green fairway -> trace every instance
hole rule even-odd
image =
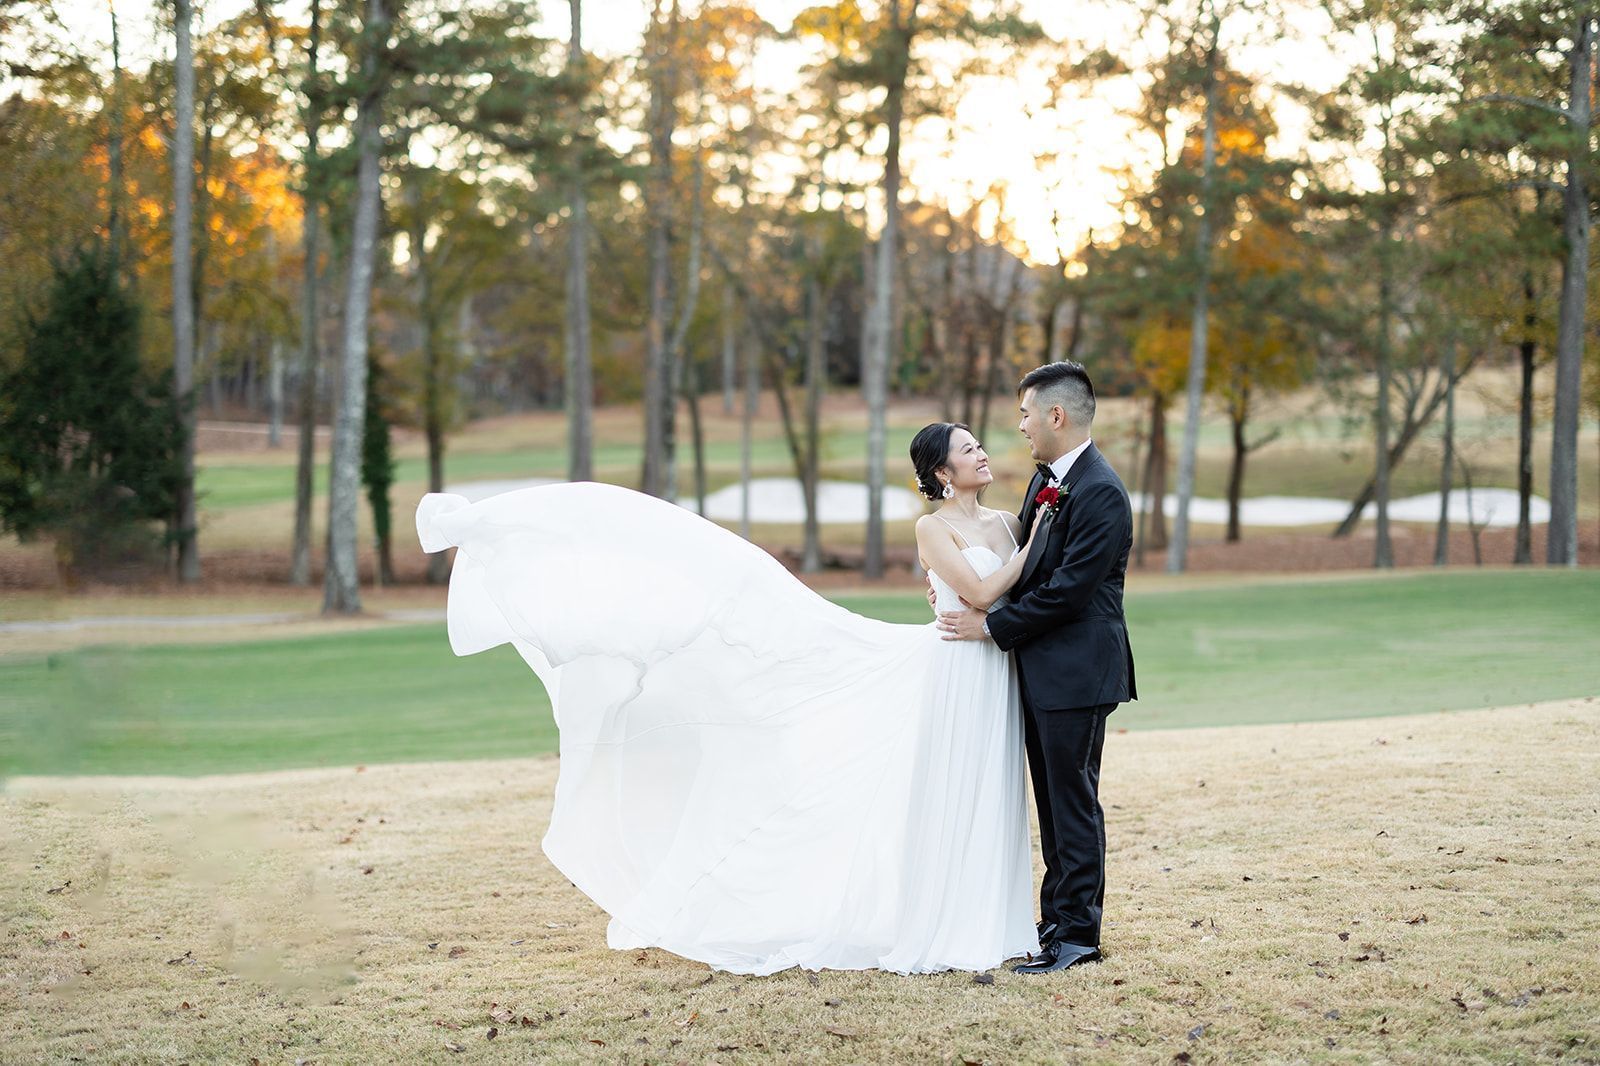
[[[554,750],[555,732],[542,688],[509,647],[460,660],[451,655],[441,625],[423,625],[315,637],[179,647],[111,648],[0,659],[0,773],[207,773],[288,767],[524,755]],[[1133,729],[1298,721],[1494,706],[1600,693],[1594,654],[1600,647],[1600,572],[1524,571],[1411,575],[1394,578],[1198,589],[1131,596],[1129,610],[1142,699],[1118,711],[1115,724]],[[889,621],[919,623],[928,620],[926,603],[916,594],[841,596],[850,609]]]
[[[202,462],[197,475],[202,508],[212,510],[293,501],[296,468],[281,461],[271,462]],[[558,447],[533,447],[502,451],[465,451],[449,454],[447,468],[450,484],[486,479],[565,478],[567,466],[565,449]],[[636,475],[643,458],[639,443],[598,443],[593,456],[598,477],[623,482]],[[837,459],[851,476],[859,476],[866,445],[864,432],[838,432],[826,435],[821,455],[825,466]],[[793,476],[793,467],[787,445],[781,437],[759,437],[752,444],[752,463],[757,476]],[[706,446],[706,461],[717,486],[737,479],[741,450],[738,442],[713,442]],[[399,458],[395,474],[397,484],[426,484],[427,462],[422,457]],[[915,430],[896,426],[891,436],[891,452],[901,454]],[[315,493],[326,491],[327,463],[314,467]]]

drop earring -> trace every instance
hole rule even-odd
[[[952,484],[945,481],[943,490],[941,494],[943,498],[948,499],[952,498],[956,494]]]

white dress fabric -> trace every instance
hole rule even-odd
[[[943,642],[932,625],[896,625],[859,616],[815,594],[760,548],[680,507],[625,489],[591,482],[532,487],[471,503],[459,496],[429,493],[418,506],[417,528],[424,551],[456,546],[447,613],[451,648],[462,656],[510,642],[546,686],[560,734],[560,772],[544,851],[567,878],[611,915],[607,943],[618,949],[653,946],[735,973],[766,974],[785,969],[981,970],[1036,949],[1018,688],[1011,658],[987,642]],[[962,553],[981,575],[1003,564],[981,546]],[[957,605],[957,595],[935,575],[940,607]]]

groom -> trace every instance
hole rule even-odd
[[[1098,960],[1104,891],[1105,827],[1097,788],[1107,717],[1119,703],[1136,698],[1133,663],[1123,611],[1124,580],[1132,539],[1131,505],[1122,481],[1089,438],[1096,407],[1093,386],[1082,364],[1069,361],[1046,364],[1025,375],[1019,386],[1022,433],[1038,466],[1018,519],[1030,531],[1040,506],[1051,511],[1027,543],[1024,568],[1006,603],[986,614],[973,609],[940,614],[939,625],[947,640],[987,639],[1015,654],[1021,689],[1027,753],[1039,819],[1045,872],[1041,889],[1040,954],[1014,968],[1018,973],[1047,973]]]

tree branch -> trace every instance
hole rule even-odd
[[[1462,100],[1462,106],[1466,107],[1482,103],[1506,103],[1541,110],[1569,121],[1573,119],[1572,112],[1555,104],[1537,98],[1505,93],[1493,93]]]

